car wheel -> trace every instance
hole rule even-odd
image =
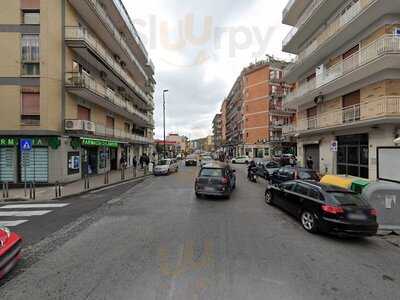
[[[265,193],[265,203],[269,205],[273,205],[274,204],[273,201],[273,195],[271,191],[269,190],[268,189]]]
[[[304,210],[301,214],[300,220],[303,227],[307,232],[313,233],[317,233],[318,231],[318,227],[317,220],[314,214],[311,212],[307,210]]]

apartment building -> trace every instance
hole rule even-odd
[[[213,139],[214,137],[213,143],[216,149],[218,149],[221,147],[222,143],[222,114],[216,114],[213,120],[212,124],[213,134]]]
[[[171,142],[175,142],[178,147],[179,147],[179,152],[177,153],[186,153],[187,149],[187,145],[188,139],[186,136],[182,136],[176,133],[171,133],[166,137],[166,141]]]
[[[283,97],[289,92],[290,86],[283,81],[283,68],[287,67],[287,62],[281,61],[268,56],[266,60],[250,65],[241,72],[226,100],[226,136],[228,152],[231,156],[246,155],[263,158],[287,152],[291,152],[295,146],[288,137],[283,137],[282,132],[283,126],[291,124],[296,110],[283,108]]]
[[[225,145],[227,138],[227,130],[226,132],[227,124],[226,118],[227,116],[227,101],[225,98],[224,101],[222,103],[220,111],[221,111],[221,146],[224,145]]]
[[[285,134],[297,136],[298,141],[298,158],[301,163],[309,156],[313,157],[315,168],[322,173],[344,174],[373,179],[377,178],[377,146],[394,146],[394,139],[400,135],[400,6],[398,0],[316,0],[312,1],[302,0],[290,0],[283,13],[283,23],[294,27],[283,42],[283,50],[297,55],[297,60],[285,70],[284,80],[295,85],[295,89],[285,98],[285,107],[298,109],[295,126],[287,126],[284,130]]]
[[[289,92],[290,86],[283,81],[283,70],[288,64],[287,62],[275,59],[269,56],[266,60],[251,65],[243,70],[242,74],[243,82],[243,143],[239,148],[240,154],[261,158],[284,153],[291,152],[294,145],[290,140],[283,137],[282,132],[283,127],[291,124],[295,111],[290,109],[283,108],[283,97]]]
[[[150,150],[153,141],[154,79],[154,67],[126,10],[120,0],[15,0],[0,2],[0,99],[0,181],[15,183],[30,181],[38,183],[71,182],[85,175],[98,174],[119,168],[120,157],[124,156],[130,165],[133,156]],[[33,144],[33,150],[24,152],[20,150],[21,139],[30,139]]]

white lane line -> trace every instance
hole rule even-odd
[[[61,203],[57,204],[23,204],[11,205],[7,205],[0,207],[0,209],[20,209],[39,208],[60,208],[65,207],[69,205],[69,203]]]
[[[37,216],[41,216],[51,212],[51,210],[40,210],[36,211],[0,211],[0,217],[24,217]]]
[[[0,221],[0,225],[6,226],[7,227],[14,227],[22,224],[28,222],[28,220],[18,220],[16,221]]]

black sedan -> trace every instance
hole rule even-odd
[[[323,232],[351,236],[372,236],[376,234],[378,229],[377,218],[377,211],[370,206],[360,195],[348,190],[332,186],[319,183],[296,180],[294,181],[286,182],[276,186],[272,185],[268,186],[265,193],[265,202],[270,205],[276,205],[299,219],[304,229],[310,233]]]
[[[313,170],[296,166],[285,166],[274,172],[273,173],[270,179],[271,179],[272,184],[278,184],[289,181],[296,180],[308,180],[319,181],[320,179],[317,173]]]

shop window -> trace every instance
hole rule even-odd
[[[39,25],[40,23],[40,11],[38,10],[23,10],[22,13],[22,22],[23,24],[32,25]]]
[[[36,76],[40,75],[40,62],[39,39],[39,35],[22,35],[21,44],[21,48],[22,70],[22,75],[29,76]]]
[[[21,104],[21,123],[24,125],[40,125],[40,92],[36,89],[25,89],[22,91]]]

